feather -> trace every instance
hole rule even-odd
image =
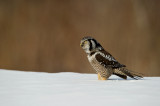
[[[116,69],[119,70],[119,73],[123,73],[123,75],[125,75],[132,78],[137,80],[143,78],[142,75],[142,74],[135,72],[129,70],[125,68],[120,68]],[[113,73],[118,73],[116,71]],[[121,74],[121,75],[122,75],[122,74]]]

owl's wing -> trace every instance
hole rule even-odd
[[[125,65],[121,64],[117,61],[114,59],[114,57],[109,54],[104,55],[98,54],[96,54],[95,57],[100,64],[106,67],[118,68],[125,67]]]

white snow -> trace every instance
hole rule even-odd
[[[8,70],[4,70],[0,69],[0,106],[160,106],[160,77],[146,77],[141,80],[134,80],[130,79],[128,80],[124,80],[118,77],[114,76],[110,77],[109,81],[97,81],[97,74],[84,74],[68,72],[56,73],[31,72],[14,71]]]

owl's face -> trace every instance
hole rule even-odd
[[[104,49],[102,47],[94,38],[90,37],[84,37],[83,39],[82,37],[82,41],[81,39],[80,45],[87,54],[91,54],[89,53],[96,51]]]

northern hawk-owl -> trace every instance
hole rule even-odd
[[[137,79],[142,78],[142,76],[138,73],[131,71],[125,68],[126,66],[122,64],[121,64],[108,52],[104,50],[104,49],[94,38],[90,37],[86,37],[82,38],[82,39],[80,43],[80,45],[84,50],[87,54],[89,56],[87,56],[90,63],[95,70],[98,75],[98,80],[107,80],[112,74],[115,75],[116,75],[124,79],[127,79],[127,76],[132,77],[130,78]]]

